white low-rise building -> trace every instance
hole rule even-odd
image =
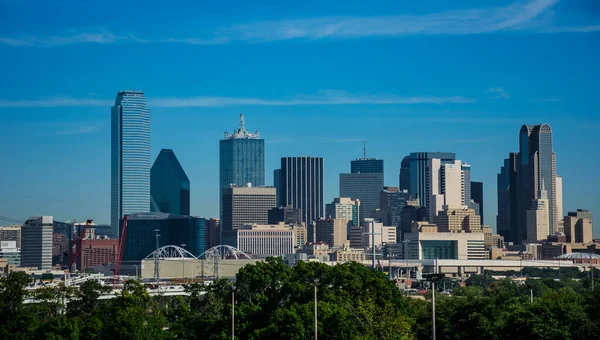
[[[271,256],[282,256],[294,253],[296,242],[295,232],[294,228],[283,224],[271,225],[242,224],[237,231],[237,248],[246,253],[260,257]]]

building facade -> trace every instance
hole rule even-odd
[[[128,215],[128,223],[123,255],[123,261],[139,261],[144,259],[155,250],[160,247],[168,245],[182,246],[191,253],[197,256],[201,254],[206,250],[205,245],[205,232],[206,222],[204,218],[199,217],[175,215],[164,213],[155,212],[153,213],[139,213]],[[158,246],[157,243],[157,233],[158,235]]]
[[[113,238],[119,238],[120,227],[119,222],[126,214],[149,211],[151,199],[150,194],[150,176],[151,152],[150,147],[151,143],[150,134],[150,110],[146,103],[144,93],[140,91],[122,91],[117,94],[115,104],[111,110],[111,229]]]
[[[521,242],[522,238],[518,228],[517,209],[517,153],[510,153],[508,158],[504,160],[504,164],[501,168],[500,172],[497,176],[497,205],[498,209],[496,226],[498,234],[502,235],[506,242],[512,242],[516,244]]]
[[[576,243],[583,243],[588,244],[593,242],[593,229],[592,214],[588,211],[579,209],[575,212],[569,212],[567,216],[564,219],[564,231],[567,242]]]
[[[172,149],[162,149],[156,159],[151,169],[151,212],[160,212],[186,216],[190,216],[190,182],[184,170],[178,160]]]
[[[402,209],[400,226],[397,240],[398,242],[402,239],[404,234],[412,232],[411,230],[413,222],[428,221],[428,213],[426,208],[421,206],[417,206],[409,204]]]
[[[365,248],[380,247],[385,244],[389,244],[396,243],[396,227],[390,226],[384,226],[383,223],[377,222],[371,218],[365,218],[362,222],[362,247]],[[372,235],[373,232],[376,235]]]
[[[348,219],[338,218],[321,218],[316,221],[316,242],[320,242],[327,243],[331,247],[343,247],[348,241],[348,226],[350,221]]]
[[[429,178],[428,182],[429,187],[428,190],[429,196],[426,201],[426,206],[429,210],[429,220],[432,221],[438,213],[446,207],[453,209],[460,208],[465,205],[465,184],[463,166],[460,160],[456,160],[452,162],[442,162],[442,160],[437,158],[429,159],[428,166],[428,172]],[[470,175],[470,167],[468,167],[468,172]],[[469,192],[470,190],[470,181],[469,183]]]
[[[471,181],[471,202],[472,202],[478,207],[478,211],[476,208],[476,213],[481,217],[481,221],[483,225],[485,223],[484,214],[484,209],[483,186],[483,182],[481,182]]]
[[[308,225],[324,215],[323,186],[323,158],[317,157],[285,157],[281,159],[280,184],[279,183],[280,194],[280,201],[276,206],[287,206],[301,210],[302,216],[301,221]]]
[[[403,160],[404,164],[408,163],[408,172],[406,171],[406,167],[404,167],[405,171],[404,173],[409,173],[408,177],[410,182],[409,191],[411,198],[419,198],[421,206],[425,206],[428,207],[427,202],[429,195],[430,197],[429,189],[430,187],[429,182],[428,165],[430,160],[435,158],[440,159],[442,164],[449,163],[454,163],[456,154],[447,152],[413,152],[415,153],[410,153],[408,161]],[[401,179],[401,182],[406,182],[405,180]]]
[[[0,241],[15,241],[16,243],[16,248],[20,248],[21,246],[21,226],[19,225],[14,225],[10,226],[0,227]]]
[[[360,200],[344,197],[339,198],[334,198],[333,202],[326,205],[325,212],[325,216],[329,218],[338,219],[345,219],[349,221],[352,225],[356,226],[360,225]]]
[[[458,209],[445,209],[439,212],[438,216],[434,217],[433,222],[438,228],[439,232],[451,232],[455,233],[466,232],[482,232],[482,228],[480,218],[475,212],[474,209],[464,208],[460,208]]]
[[[272,187],[255,187],[248,185],[246,186],[233,186],[223,190],[222,213],[223,217],[221,221],[221,243],[227,245],[234,246],[237,238],[236,229],[243,224],[253,224],[266,225],[268,222],[268,211],[276,206],[276,189]]]
[[[118,247],[119,239],[86,239],[83,244],[83,251],[79,252],[78,257],[76,260],[77,270],[83,271],[87,268],[93,268],[94,266],[101,265],[114,264],[118,254]]]
[[[407,190],[402,191],[395,187],[384,187],[380,194],[380,207],[383,213],[384,218],[382,221],[384,225],[400,227],[402,212],[403,208],[406,206],[407,202],[410,198]]]
[[[527,236],[526,241],[534,243],[548,239],[550,226],[549,213],[549,203],[546,191],[544,187],[544,183],[542,182],[539,196],[532,201],[531,208],[527,210],[526,218],[527,224]]]
[[[207,250],[221,244],[220,243],[220,222],[218,218],[210,218],[205,221],[206,225],[205,236],[205,249]]]
[[[260,187],[265,185],[265,150],[264,139],[261,139],[258,131],[251,133],[245,129],[245,119],[243,114],[240,114],[239,127],[232,133],[225,132],[224,139],[220,141],[219,158],[219,202],[222,203],[223,190],[229,188],[233,185],[238,186],[245,186],[249,183],[256,187]],[[220,210],[221,212],[221,221],[223,221],[222,210],[223,208],[221,204]]]
[[[296,245],[295,233],[293,228],[285,225],[271,225],[243,224],[237,230],[237,247],[242,251],[259,257],[276,256],[281,256],[294,253],[294,249]]]
[[[383,190],[384,177],[384,173],[342,173],[339,177],[339,196],[360,200],[360,209],[359,211],[361,219],[372,216],[375,211],[379,209],[379,193]]]
[[[410,259],[446,259],[469,260],[482,260],[488,257],[485,247],[484,233],[458,233],[436,232],[419,232],[417,233],[409,233],[404,236],[409,242],[405,243],[405,258]]]
[[[53,217],[51,216],[30,217],[21,227],[21,267],[32,267],[44,270],[52,268],[52,245]]]
[[[17,267],[21,266],[21,251],[16,245],[16,241],[0,241],[0,258],[7,260],[8,265],[12,265]]]
[[[296,208],[288,207],[276,207],[268,210],[268,224],[277,224],[283,222],[286,224],[300,224],[302,219],[301,210]]]

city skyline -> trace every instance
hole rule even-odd
[[[564,212],[586,209],[595,212],[600,211],[600,180],[595,172],[600,163],[595,145],[600,145],[597,90],[600,73],[594,61],[599,58],[597,20],[587,14],[584,2],[535,1],[530,3],[505,1],[486,6],[478,4],[447,4],[441,9],[419,9],[386,3],[376,10],[366,11],[365,5],[354,3],[343,14],[328,6],[320,15],[333,20],[336,15],[361,16],[388,13],[410,16],[413,21],[475,9],[490,14],[493,6],[522,21],[516,27],[491,29],[477,33],[452,30],[446,33],[397,31],[391,34],[367,32],[359,36],[340,30],[324,38],[307,27],[309,18],[318,16],[308,10],[298,13],[305,35],[267,40],[263,37],[246,38],[230,34],[228,43],[208,45],[195,45],[178,42],[135,42],[123,31],[151,41],[153,33],[144,25],[134,32],[126,24],[109,28],[95,37],[115,38],[96,42],[80,25],[90,18],[86,14],[50,31],[44,31],[44,22],[34,23],[29,19],[19,24],[18,4],[5,4],[0,19],[0,53],[12,67],[4,72],[7,81],[0,85],[0,149],[4,157],[0,179],[0,215],[25,221],[29,216],[50,215],[61,221],[92,218],[100,224],[110,224],[110,105],[115,92],[130,86],[144,90],[152,113],[151,160],[164,148],[173,149],[191,181],[191,215],[218,217],[218,142],[224,132],[232,127],[239,112],[244,112],[265,141],[265,183],[272,183],[272,173],[281,157],[310,156],[325,158],[324,203],[338,196],[338,175],[347,171],[348,162],[361,156],[363,140],[369,144],[369,157],[385,160],[385,186],[398,186],[401,159],[412,152],[452,152],[472,166],[472,180],[484,182],[485,224],[496,225],[496,176],[507,154],[519,149],[515,131],[523,124],[551,124],[556,156],[556,173],[564,177]],[[288,19],[296,4],[261,16],[268,24],[277,19]],[[117,45],[123,58],[106,59],[95,57],[114,50]],[[101,27],[109,12],[100,9],[93,24]],[[531,15],[521,16],[507,10],[516,6]],[[241,14],[232,21],[242,23],[253,21]],[[38,8],[32,16],[43,15],[45,8]],[[541,20],[551,14],[556,14],[552,21]],[[181,60],[171,53],[187,56]]]

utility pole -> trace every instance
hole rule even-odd
[[[318,339],[318,335],[317,308],[317,286],[319,282],[319,279],[314,279],[314,339],[316,340]]]
[[[158,253],[155,250],[154,257],[154,277],[157,285],[160,279],[160,273]],[[159,234],[160,230],[161,229],[155,229],[154,232],[155,232],[156,242],[156,248],[158,251],[159,247],[159,238],[161,235]]]
[[[232,288],[232,317],[231,332],[232,340],[236,339],[235,338],[235,292],[236,288],[234,285]]]
[[[381,233],[376,233],[375,230],[375,224],[374,220],[370,225],[372,226],[371,232],[363,233],[363,235],[371,235],[372,243],[372,269],[375,269],[376,267],[376,256],[379,254],[376,254],[375,237],[375,235],[381,235]]]

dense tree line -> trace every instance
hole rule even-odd
[[[300,263],[294,267],[287,267],[281,259],[271,258],[266,261],[247,266],[239,271],[236,281],[218,280],[207,286],[195,284],[186,287],[190,295],[185,297],[151,297],[144,286],[136,281],[128,281],[119,295],[112,299],[98,299],[111,289],[92,281],[85,282],[80,288],[67,287],[47,288],[28,293],[25,289],[31,278],[22,273],[11,273],[8,277],[0,279],[0,339],[231,339],[232,293],[235,289],[235,334],[237,339],[313,339],[314,288],[316,283],[318,294],[318,330],[320,339],[431,339],[431,301],[406,298],[384,274],[354,263],[331,266],[318,263]],[[584,281],[544,279],[530,280],[524,286],[507,279],[496,281],[484,276],[472,278],[467,287],[456,287],[453,296],[436,295],[437,334],[439,339],[600,339],[600,292],[589,289]],[[25,298],[32,299],[37,303],[23,304]],[[531,289],[534,293],[534,302],[530,302]]]

